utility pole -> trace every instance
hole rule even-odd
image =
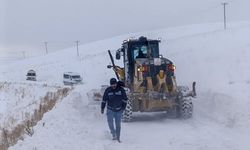
[[[223,5],[224,13],[224,28],[226,31],[226,5],[228,5],[228,3],[227,2],[223,2],[222,5]]]
[[[48,42],[44,42],[45,46],[46,54],[48,54],[48,50],[47,46]]]
[[[22,51],[23,56],[24,60],[26,58],[25,55],[25,51]]]
[[[79,48],[79,42],[81,41],[75,41],[76,43],[77,52],[77,56],[79,56],[79,51],[78,46]]]

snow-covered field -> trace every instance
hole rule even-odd
[[[120,36],[105,40],[95,42],[80,46],[80,57],[77,57],[75,48],[67,49],[44,56],[32,58],[0,66],[0,81],[5,81],[19,83],[26,83],[25,78],[25,74],[30,69],[37,70],[38,78],[37,84],[45,84],[62,86],[62,73],[68,71],[72,71],[80,73],[83,77],[83,84],[78,86],[51,111],[45,114],[43,118],[34,129],[35,132],[33,136],[26,135],[23,141],[20,141],[9,150],[67,150],[71,149],[78,150],[86,149],[95,150],[129,149],[138,150],[166,149],[177,150],[246,150],[250,149],[250,144],[248,140],[250,137],[250,114],[249,110],[250,100],[250,94],[249,90],[250,86],[250,22],[231,24],[227,30],[221,30],[222,24],[205,24],[171,28],[148,32]],[[194,101],[194,113],[193,118],[187,120],[173,119],[169,118],[163,113],[136,113],[132,123],[122,123],[121,144],[111,140],[106,121],[106,116],[101,114],[99,104],[94,103],[88,99],[87,92],[104,84],[108,84],[111,77],[114,77],[114,73],[106,68],[110,61],[107,52],[108,49],[115,50],[119,48],[123,40],[132,36],[138,37],[140,35],[144,35],[150,38],[162,37],[161,49],[161,53],[174,62],[177,67],[176,73],[178,85],[191,85],[192,81],[196,81],[198,97]],[[2,101],[1,106],[1,116],[5,115],[8,110],[7,105],[15,103],[11,101]],[[9,94],[3,94],[0,98],[5,98]]]

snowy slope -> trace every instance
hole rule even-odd
[[[31,150],[35,149],[40,150],[48,149],[52,150],[85,149],[97,150],[128,149],[141,150],[164,149],[181,150],[179,149],[192,150],[198,149],[209,150],[245,150],[249,149],[250,145],[247,139],[250,139],[250,115],[248,107],[250,103],[250,94],[248,89],[250,88],[250,60],[248,59],[250,56],[250,23],[240,23],[232,25],[227,31],[220,29],[220,24],[215,24],[195,25],[161,30],[144,33],[125,35],[80,46],[80,57],[76,57],[75,48],[68,49],[45,56],[29,59],[7,66],[0,66],[1,73],[0,80],[17,81],[24,81],[26,71],[32,68],[36,70],[38,74],[38,82],[56,84],[62,84],[62,73],[65,71],[76,71],[83,75],[84,84],[76,87],[76,89],[50,112],[48,112],[35,128],[35,133],[32,137],[26,136],[24,141],[20,141],[10,150]],[[115,76],[111,70],[106,69],[106,65],[110,63],[107,53],[107,49],[115,50],[119,47],[121,42],[128,37],[133,36],[137,37],[141,34],[154,38],[161,37],[162,41],[161,50],[162,54],[173,61],[177,67],[176,73],[178,83],[186,85],[193,81],[197,81],[197,87],[198,97],[194,102],[195,109],[193,118],[188,120],[169,119],[162,113],[143,114],[137,113],[132,123],[124,123],[122,126],[122,139],[123,143],[119,144],[110,140],[108,129],[105,116],[100,114],[100,106],[88,100],[86,93],[91,89],[96,88],[103,84],[107,84],[110,77]]]

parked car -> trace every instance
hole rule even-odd
[[[64,85],[67,85],[80,84],[82,83],[82,78],[80,74],[73,72],[65,72],[63,75],[63,81]]]
[[[26,80],[36,81],[36,72],[33,70],[29,70],[26,75]]]

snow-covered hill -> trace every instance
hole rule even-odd
[[[53,150],[65,150],[72,149],[79,150],[86,149],[97,150],[128,149],[141,150],[164,149],[179,150],[183,149],[188,150],[194,150],[198,149],[209,150],[248,150],[250,146],[248,140],[250,137],[250,114],[248,106],[250,105],[250,95],[249,91],[250,85],[250,59],[250,40],[250,22],[233,24],[228,30],[221,30],[221,24],[214,24],[196,25],[166,29],[144,33],[131,34],[112,38],[87,44],[80,47],[80,57],[76,56],[75,48],[67,49],[48,55],[25,60],[5,66],[0,66],[1,73],[0,80],[5,81],[25,82],[25,75],[27,70],[32,69],[36,70],[38,75],[38,82],[51,84],[62,85],[62,73],[66,71],[72,71],[79,72],[83,77],[84,84],[78,86],[51,111],[45,114],[43,118],[34,129],[35,133],[32,137],[26,136],[23,141],[19,141],[16,145],[10,148],[12,150],[42,150],[46,149]],[[110,62],[107,52],[108,49],[115,50],[120,47],[121,42],[125,39],[131,36],[139,37],[137,36],[144,35],[150,38],[162,37],[161,50],[162,54],[173,61],[177,67],[176,74],[178,83],[182,85],[190,85],[192,81],[196,81],[198,97],[194,102],[194,115],[192,119],[186,120],[171,119],[166,117],[164,113],[137,113],[131,123],[126,123],[122,124],[122,143],[120,144],[110,140],[108,129],[105,116],[100,114],[100,106],[94,103],[90,102],[86,94],[91,89],[100,87],[103,84],[108,84],[110,77],[114,76],[112,71],[105,68]]]

